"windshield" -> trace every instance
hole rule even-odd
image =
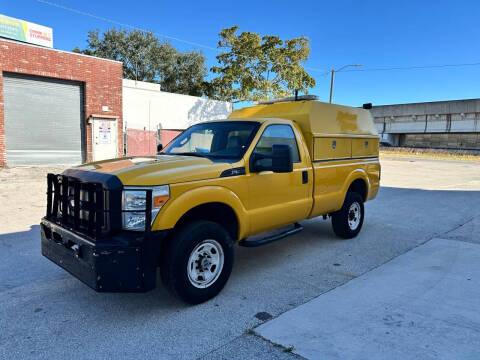
[[[234,121],[226,121],[224,122],[213,122],[194,125],[181,134],[169,144],[163,153],[168,154],[186,155],[208,157],[234,159],[239,159],[244,155],[260,124],[256,122]]]

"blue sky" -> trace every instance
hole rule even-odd
[[[255,1],[245,0],[240,2],[218,1],[153,1],[139,0],[126,2],[118,1],[82,1],[50,0],[54,3],[174,37],[215,48],[218,40],[218,32],[223,28],[238,24],[241,30],[277,35],[284,39],[304,35],[311,39],[311,57],[305,65],[318,84],[310,92],[319,96],[320,100],[328,101],[330,78],[324,71],[353,63],[360,63],[362,70],[379,68],[453,64],[480,63],[480,1],[446,1],[442,0],[392,1],[385,0],[329,1]],[[480,97],[480,66],[465,66],[428,69],[381,71],[354,71],[337,73],[333,102],[357,106],[363,103],[385,104],[472,98]],[[70,50],[76,46],[85,47],[87,30],[97,28],[102,30],[115,26],[110,23],[64,10],[35,0],[2,1],[0,13],[51,27],[54,32],[54,48]],[[179,50],[197,48],[205,52],[208,67],[215,63],[216,50],[200,48],[177,41],[170,41]]]

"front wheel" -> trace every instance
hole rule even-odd
[[[225,229],[216,223],[208,221],[196,221],[187,224],[177,231],[171,240],[161,261],[161,273],[164,284],[176,295],[186,302],[192,304],[202,303],[217,295],[222,289],[230,276],[233,265],[233,242]]]
[[[334,231],[337,236],[347,239],[357,236],[362,227],[364,218],[364,209],[363,198],[358,193],[352,192],[348,192],[343,205],[340,210],[332,214],[332,226]]]

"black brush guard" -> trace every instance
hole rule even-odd
[[[92,288],[100,292],[143,292],[153,289],[156,285],[156,273],[161,242],[168,231],[151,231],[152,190],[146,189],[145,232],[121,231],[121,199],[122,189],[119,180],[113,175],[102,174],[100,181],[93,181],[96,176],[91,176],[92,172],[75,171],[75,176],[47,174],[47,212],[41,223],[42,253],[47,258],[63,268]],[[114,181],[108,177],[115,177]]]

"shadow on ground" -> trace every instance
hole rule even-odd
[[[188,306],[168,294],[161,284],[153,291],[143,294],[119,294],[97,293],[40,255],[39,225],[33,225],[29,231],[0,235],[0,311],[5,315],[0,322],[0,342],[4,350],[0,350],[0,355],[39,357],[43,356],[62,357],[73,356],[85,348],[96,349],[95,356],[137,356],[141,350],[146,357],[179,358],[193,358],[209,352],[242,335],[244,331],[262,322],[254,316],[260,312],[276,316],[382,264],[435,236],[459,229],[480,214],[478,191],[437,191],[382,187],[377,200],[366,203],[366,219],[361,234],[351,241],[334,237],[329,221],[318,219],[303,221],[304,231],[298,234],[260,248],[236,248],[234,271],[226,287],[220,295],[207,303],[196,306]],[[76,334],[68,339],[69,344],[66,349],[64,334]],[[31,355],[25,354],[26,349],[33,351]]]

